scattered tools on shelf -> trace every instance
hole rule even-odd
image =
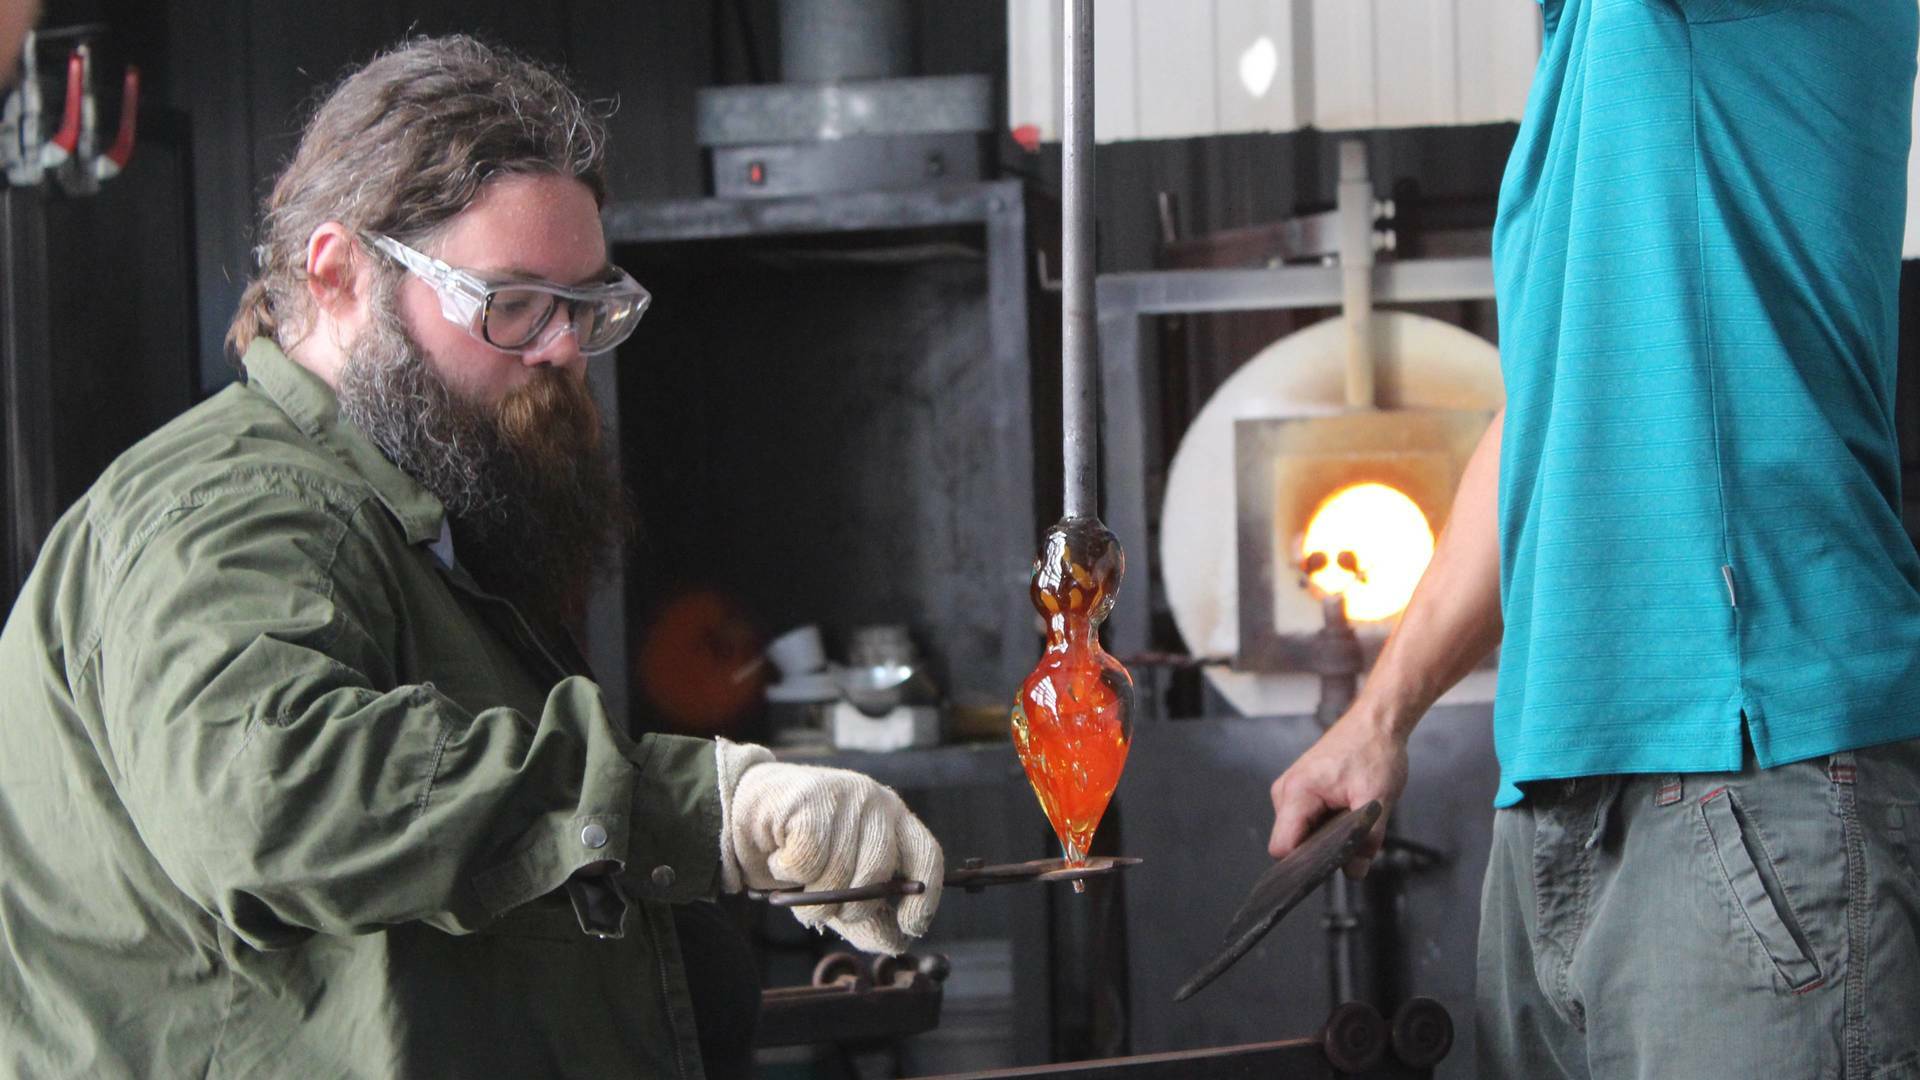
[[[831,1043],[855,1043],[898,1039],[937,1027],[943,995],[942,985],[951,970],[947,958],[937,954],[871,957],[841,950],[827,955],[816,964],[810,985],[762,990],[762,1006],[754,1042],[762,1047]]]
[[[1414,997],[1403,1003],[1389,1020],[1368,1003],[1347,1002],[1335,1007],[1319,1031],[1306,1038],[963,1074],[941,1080],[1015,1080],[1034,1076],[1057,1080],[1225,1080],[1252,1076],[1314,1078],[1348,1077],[1357,1080],[1424,1080],[1451,1050],[1456,1032],[1447,1009],[1431,998]],[[853,1045],[889,1042],[937,1028],[950,965],[943,955],[868,956],[844,951],[827,954],[815,967],[810,985],[764,989],[755,1046],[770,1047],[827,1043]]]
[[[138,67],[130,65],[125,69],[118,127],[112,143],[103,150],[101,146],[98,100],[94,87],[94,43],[108,28],[91,24],[28,35],[21,60],[19,84],[9,92],[0,115],[0,164],[10,185],[20,187],[40,186],[50,174],[65,193],[78,198],[96,193],[102,183],[118,176],[127,166],[134,152],[141,79]],[[38,46],[45,41],[73,40],[67,57],[66,84],[59,127],[49,136],[45,129],[46,114],[37,63]]]

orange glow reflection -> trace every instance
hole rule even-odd
[[[1302,541],[1301,564],[1308,572],[1309,583],[1319,594],[1345,593],[1348,618],[1358,621],[1377,621],[1393,617],[1405,608],[1434,551],[1434,533],[1425,515],[1411,498],[1389,485],[1370,482],[1346,486],[1325,499],[1310,519]]]

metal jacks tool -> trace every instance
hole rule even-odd
[[[976,893],[989,886],[1056,881],[1080,882],[1088,878],[1110,875],[1141,862],[1139,858],[1094,856],[1075,863],[1063,858],[988,865],[980,858],[968,858],[958,867],[948,871],[943,881],[945,887]],[[905,879],[892,880],[841,890],[804,891],[799,889],[747,890],[747,897],[782,907],[799,907],[919,894],[925,891],[926,883]]]

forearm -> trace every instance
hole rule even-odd
[[[145,718],[146,733],[123,740],[124,802],[174,883],[256,948],[292,944],[310,933],[351,934],[416,921],[454,932],[469,932],[576,876],[597,877],[620,869],[628,894],[674,901],[708,894],[717,877],[716,810],[706,741],[655,735],[633,744],[607,719],[596,687],[581,678],[557,684],[539,715],[497,707],[472,715],[428,686],[404,686],[382,694],[347,689],[324,692],[282,719],[225,724],[198,707]],[[115,702],[116,717],[139,717],[136,707]],[[675,870],[663,883],[650,876],[662,864]],[[256,676],[264,695],[283,689]]]
[[[1502,630],[1499,596],[1498,473],[1504,411],[1497,413],[1469,460],[1431,562],[1366,681],[1353,712],[1404,737],[1442,694],[1461,680],[1498,644]]]
[[[718,872],[718,811],[709,743],[658,735],[634,743],[609,716],[597,686],[576,677],[554,684],[538,707],[523,693],[516,704],[462,704],[401,667],[397,645],[400,611],[381,584],[390,573],[378,547],[345,516],[283,491],[218,499],[176,516],[131,566],[109,604],[96,660],[105,752],[118,772],[116,790],[154,856],[179,888],[257,948],[288,945],[313,932],[345,935],[409,921],[468,931],[568,881],[625,866],[629,894],[678,901],[709,893]]]

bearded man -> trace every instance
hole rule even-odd
[[[458,37],[414,42],[351,74],[321,106],[268,200],[255,276],[230,333],[244,377],[124,454],[59,521],[0,638],[0,1074],[28,1076],[677,1076],[747,1070],[757,989],[748,956],[703,901],[747,884],[840,888],[904,875],[928,883],[926,895],[810,911],[863,949],[897,952],[932,919],[943,874],[939,847],[890,790],[856,774],[776,763],[762,748],[632,732],[607,707],[563,629],[588,594],[594,563],[617,537],[621,503],[584,376],[588,358],[624,341],[646,306],[646,291],[610,264],[601,224],[604,134],[594,113],[551,71]]]

